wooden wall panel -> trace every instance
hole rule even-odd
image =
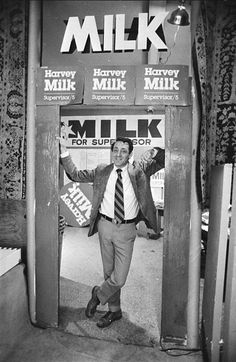
[[[190,206],[191,184],[192,120],[192,114],[191,107],[168,107],[166,111],[165,160],[165,195],[164,218],[164,234],[163,257],[162,302],[162,312],[161,335],[163,341],[174,341],[178,339],[185,339],[187,331],[188,269],[190,226]]]
[[[204,288],[202,310],[202,316],[203,334],[205,338],[205,344],[209,361],[216,362],[220,361],[220,347],[222,320],[222,312],[225,274],[226,256],[227,249],[228,227],[229,217],[228,210],[230,202],[231,179],[232,171],[232,165],[226,165],[222,166],[216,166],[212,168],[211,177],[210,207],[209,214],[209,224],[205,273]]]
[[[36,319],[38,324],[42,326],[57,326],[58,322],[59,283],[58,274],[59,274],[58,265],[58,228],[59,190],[59,144],[56,138],[59,134],[59,106],[37,106],[36,133],[36,153],[35,157],[36,167],[35,183],[36,193],[36,280]]]
[[[222,334],[223,338],[223,355],[222,362],[236,361],[236,300],[236,166],[234,166],[233,179],[232,211],[231,219],[229,243],[228,256],[226,287],[225,300],[223,320],[223,330]]]

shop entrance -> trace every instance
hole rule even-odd
[[[165,167],[165,204],[163,256],[161,328],[161,337],[176,336],[185,338],[186,332],[186,306],[188,287],[188,266],[190,221],[191,161],[192,155],[191,134],[191,107],[177,106],[167,106],[162,109],[165,116],[165,150],[166,154]],[[63,111],[59,105],[38,105],[37,110],[36,147],[35,161],[37,166],[35,178],[36,196],[35,221],[36,225],[35,229],[36,235],[35,244],[36,252],[34,288],[34,293],[36,302],[35,309],[36,323],[40,326],[58,326],[59,321],[58,317],[60,296],[59,273],[58,222],[60,214],[59,205],[59,192],[60,188],[59,181],[59,150],[57,138],[59,134],[60,122]],[[129,108],[132,115],[134,111],[143,109],[143,115],[147,113],[148,107]],[[125,131],[134,131],[133,127],[126,123]],[[128,109],[121,112],[122,120]],[[87,302],[87,296],[83,303],[84,307]],[[115,112],[119,109],[115,106]]]
[[[73,209],[64,195],[68,195],[67,189],[73,190],[76,183],[72,183],[63,172],[63,185],[61,189],[60,214],[66,217],[66,226],[63,237],[60,274],[59,326],[66,332],[78,335],[121,342],[122,343],[137,344],[149,346],[158,345],[160,336],[162,261],[163,237],[162,229],[163,221],[161,217],[160,233],[156,234],[153,230],[147,228],[142,221],[137,226],[137,236],[129,275],[125,286],[122,290],[122,304],[123,318],[119,323],[101,332],[96,326],[96,321],[107,311],[107,306],[97,308],[98,312],[92,320],[88,320],[85,315],[85,308],[90,297],[92,286],[103,283],[103,272],[98,238],[98,234],[88,238],[88,225],[85,208],[75,210],[76,202]],[[142,106],[138,107],[67,107],[61,109],[61,132],[68,140],[68,149],[76,166],[80,169],[91,169],[102,163],[109,164],[111,160],[110,145],[118,135],[133,138],[134,150],[131,162],[138,160],[141,154],[152,147],[164,147],[165,110]],[[164,207],[164,169],[151,177],[151,188],[155,205]],[[92,184],[79,184],[86,197],[91,200],[92,196]]]

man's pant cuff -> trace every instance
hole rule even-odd
[[[102,292],[100,288],[99,288],[97,292],[97,296],[101,304],[104,305],[107,303],[108,297]]]

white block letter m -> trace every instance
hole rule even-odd
[[[67,25],[65,31],[60,51],[62,53],[68,53],[70,50],[71,44],[74,38],[76,45],[77,51],[81,53],[84,49],[87,41],[88,36],[90,36],[91,46],[94,52],[101,51],[101,46],[97,29],[96,21],[94,16],[86,16],[83,23],[82,28],[78,17],[69,17]]]

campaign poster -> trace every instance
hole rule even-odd
[[[165,125],[165,114],[161,112],[158,114],[141,114],[103,115],[95,115],[61,116],[61,133],[67,140],[67,147],[71,148],[75,147],[88,148],[86,147],[105,148],[110,148],[117,137],[126,137],[130,138],[135,146],[156,147],[164,147]]]
[[[93,191],[92,189],[92,185],[88,183],[82,184],[78,182],[68,182],[60,191],[60,214],[65,217],[66,223],[71,226],[80,227],[88,226],[90,222],[90,217],[92,205],[92,195]]]
[[[136,92],[135,105],[141,105],[145,104],[152,105],[179,105],[186,106],[190,104],[190,82],[188,72],[188,66],[176,65],[148,65],[136,66]]]
[[[84,83],[84,71],[81,66],[77,68],[75,67],[43,67],[38,69],[37,78],[37,105],[45,105],[56,104],[61,105],[74,104],[78,104],[82,103]]]
[[[86,68],[85,84],[84,97],[84,104],[117,105],[127,105],[134,104],[135,88],[135,67],[131,66],[109,66],[91,66]]]

